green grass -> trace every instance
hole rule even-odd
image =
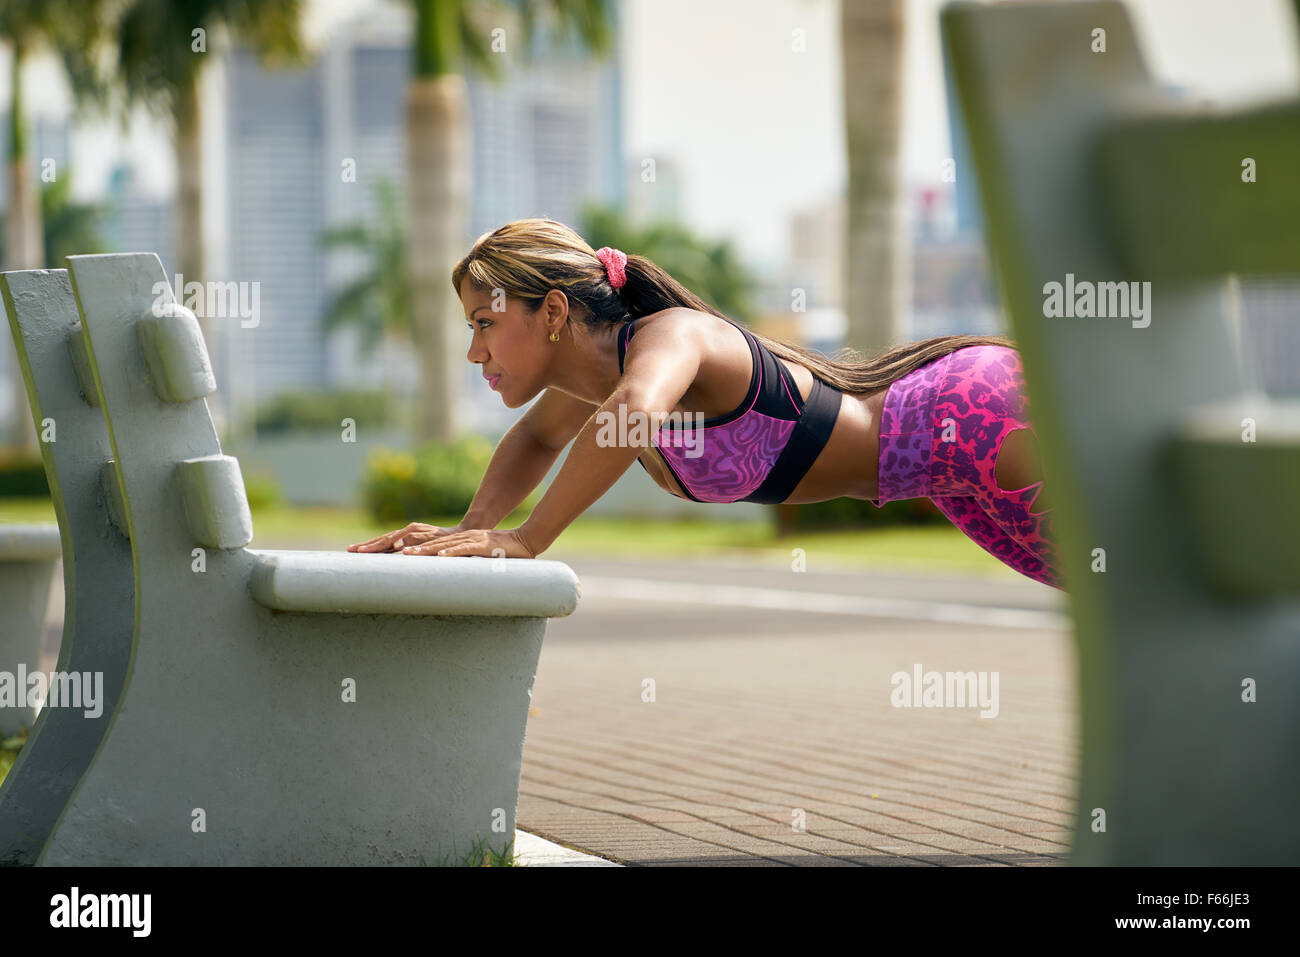
[[[470,850],[464,854],[456,854],[453,850],[452,854],[440,853],[435,865],[441,867],[520,867],[515,856],[514,840],[511,840],[500,852],[488,846],[485,838],[481,837],[475,840]],[[421,858],[421,864],[428,863]]]
[[[56,523],[56,517],[52,502],[47,498],[27,497],[0,497],[0,523]]]
[[[27,729],[23,728],[18,736],[0,739],[0,784],[2,784],[9,771],[17,759],[19,753],[27,738]]]
[[[629,559],[716,558],[750,559],[786,563],[795,561],[801,548],[807,570],[834,565],[895,568],[900,570],[948,572],[1011,578],[1019,577],[953,527],[944,525],[902,526],[826,531],[799,531],[779,538],[769,522],[725,522],[701,519],[649,519],[584,516],[573,523],[541,557],[559,560],[593,556]],[[376,522],[361,508],[275,506],[254,510],[255,547],[341,549],[392,530],[396,526]],[[53,505],[42,499],[0,498],[0,522],[54,522]],[[521,511],[508,516],[499,527],[516,528],[528,515]],[[428,517],[429,524],[455,525],[460,516]]]

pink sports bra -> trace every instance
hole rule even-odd
[[[750,388],[741,405],[729,413],[702,421],[703,434],[684,435],[683,427],[668,423],[659,429],[654,441],[660,456],[687,496],[693,501],[719,503],[746,501],[774,504],[784,501],[811,467],[830,436],[839,411],[842,393],[815,376],[808,400],[801,400],[798,388],[782,362],[742,325],[726,320],[744,334],[754,360]],[[619,367],[623,371],[626,349],[639,320],[631,320],[618,334]],[[687,419],[687,427],[693,432],[693,415]]]

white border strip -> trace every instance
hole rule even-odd
[[[585,866],[596,867],[605,866],[622,867],[618,863],[583,853],[554,843],[532,834],[517,829],[515,833],[515,862],[522,866]]]
[[[1052,611],[868,596],[861,596],[745,586],[711,585],[656,579],[593,576],[583,575],[580,579],[585,597],[733,606],[814,613],[904,619],[946,623],[1043,630],[1069,630],[1071,623],[1069,616]]]

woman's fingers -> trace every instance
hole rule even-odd
[[[367,541],[349,546],[349,551],[371,552],[376,551],[388,551],[402,547],[400,543],[407,537],[417,533],[415,522],[404,527],[382,535]]]
[[[404,547],[425,543],[453,533],[452,529],[417,523],[412,523],[405,527],[385,534],[365,542],[349,546],[348,551],[373,552],[401,551]]]
[[[402,550],[404,554],[413,555],[432,555],[447,550],[452,550],[457,546],[468,542],[469,538],[456,533],[455,535],[445,536],[423,543],[408,542]]]
[[[356,543],[348,546],[348,551],[370,551],[382,545],[388,539],[388,535],[384,535],[361,543]]]

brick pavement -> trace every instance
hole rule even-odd
[[[627,864],[862,865],[1060,865],[1068,854],[1073,810],[1075,726],[1072,652],[1068,633],[805,615],[805,630],[629,638],[618,622],[628,616],[654,616],[656,604],[606,600],[586,591],[576,616],[551,622],[535,686],[524,756],[518,822],[527,831]],[[896,708],[890,704],[890,676],[918,664],[928,671],[998,671],[1000,714],[980,719],[978,709]],[[655,701],[642,701],[644,678],[654,679]],[[805,812],[806,830],[791,827],[796,808]]]

